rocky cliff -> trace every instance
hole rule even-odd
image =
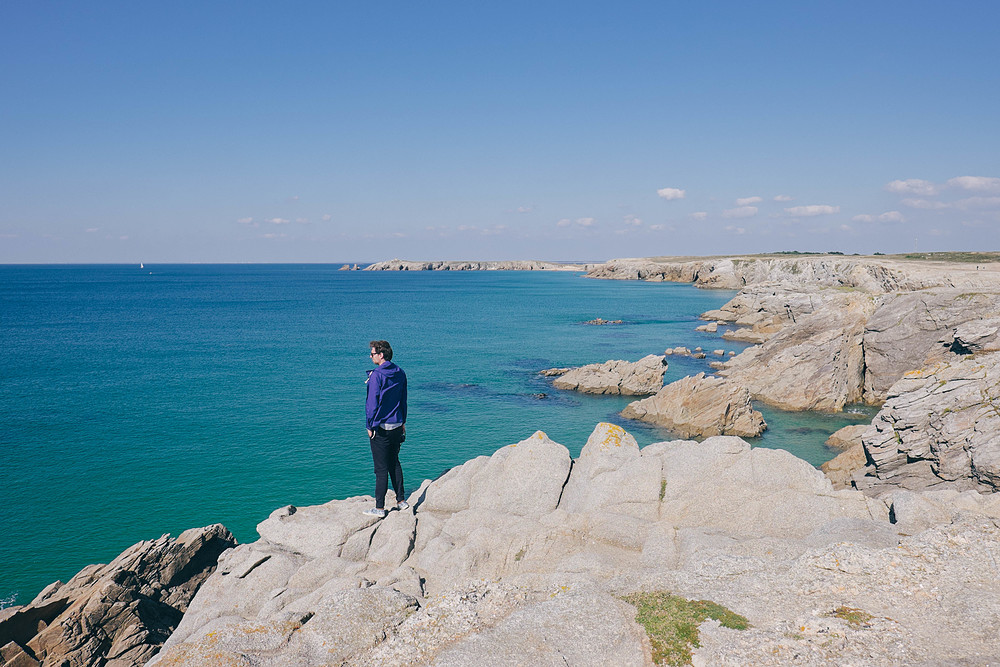
[[[622,428],[600,424],[576,459],[542,433],[469,462],[424,485],[410,497],[411,510],[391,512],[382,522],[361,513],[374,499],[360,496],[313,507],[278,509],[258,527],[261,540],[226,552],[153,665],[290,665],[651,664],[650,642],[623,596],[640,591],[669,591],[687,598],[713,600],[748,618],[753,627],[742,631],[703,623],[696,664],[983,664],[998,657],[995,639],[1000,630],[1000,586],[990,554],[1000,543],[1000,497],[967,492],[896,492],[883,502],[852,490],[834,491],[822,473],[784,451],[753,449],[733,436],[661,443],[640,449]]]
[[[56,582],[45,589],[29,605],[0,610],[0,663],[6,667],[82,665],[106,665],[112,667],[130,667],[144,664],[174,631],[199,587],[213,571],[222,552],[237,545],[233,537],[221,524],[204,528],[187,530],[174,540],[167,536],[133,545],[109,564],[88,566],[65,584]]]
[[[589,269],[586,275],[591,278],[688,282],[703,287],[733,289],[764,283],[854,288],[873,293],[920,290],[932,287],[954,287],[972,289],[1000,289],[1000,267],[996,264],[944,263],[929,261],[906,261],[880,257],[852,257],[823,255],[787,257],[763,256],[747,256],[704,258],[615,259]]]

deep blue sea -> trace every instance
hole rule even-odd
[[[340,272],[337,265],[0,266],[0,606],[29,602],[48,582],[67,579],[88,563],[107,562],[132,543],[219,521],[244,542],[256,540],[255,526],[278,506],[315,504],[373,491],[363,406],[370,339],[389,339],[410,383],[407,439],[401,454],[408,490],[471,458],[525,438],[540,428],[576,455],[599,420],[625,426],[643,446],[672,435],[616,416],[630,399],[560,392],[537,374],[540,369],[638,357],[679,345],[740,351],[743,347],[694,330],[701,312],[719,307],[735,294],[682,284],[592,280],[575,273],[511,272]],[[871,418],[863,415],[793,414],[764,410],[770,429],[756,444],[784,448],[817,465],[834,455],[822,443],[837,427]],[[707,369],[707,360],[670,357],[666,382]],[[596,317],[626,321],[624,325],[592,326],[583,323]]]

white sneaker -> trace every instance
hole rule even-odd
[[[397,509],[401,511],[409,509],[409,505],[405,500],[403,501],[399,501],[396,506]]]
[[[387,514],[386,510],[378,508],[370,508],[363,511],[363,514],[373,516],[384,518]]]

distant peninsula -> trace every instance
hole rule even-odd
[[[574,264],[527,260],[523,261],[413,261],[397,259],[373,263],[363,269],[367,271],[496,271],[588,271],[594,268],[598,264]]]

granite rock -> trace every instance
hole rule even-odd
[[[64,584],[57,582],[43,590],[30,604],[20,607],[0,623],[0,646],[4,647],[4,665],[105,665],[123,667],[143,664],[156,653],[177,626],[199,588],[214,570],[221,554],[237,544],[232,535],[221,524],[186,531],[176,538],[167,536],[133,545],[107,565],[90,565]]]
[[[817,310],[797,320],[760,346],[748,349],[728,362],[727,367],[718,373],[748,389],[753,397],[783,409],[840,411],[846,404],[861,401],[865,375],[865,357],[862,345],[866,321],[875,308],[872,299],[862,292],[832,293]]]
[[[854,484],[872,494],[888,488],[919,489],[933,487],[995,491],[1000,487],[1000,352],[964,357],[953,355],[951,359],[905,375],[888,391],[888,399],[862,438],[870,464],[854,476]]]
[[[721,435],[758,436],[767,426],[760,412],[753,409],[747,389],[732,381],[700,373],[666,385],[654,396],[630,403],[622,412],[622,416],[652,423],[668,429],[683,437]]]
[[[591,364],[572,369],[554,380],[553,385],[557,388],[595,394],[633,395],[655,394],[663,385],[663,379],[667,366],[664,355],[648,355],[635,362],[612,360],[598,364]]]

